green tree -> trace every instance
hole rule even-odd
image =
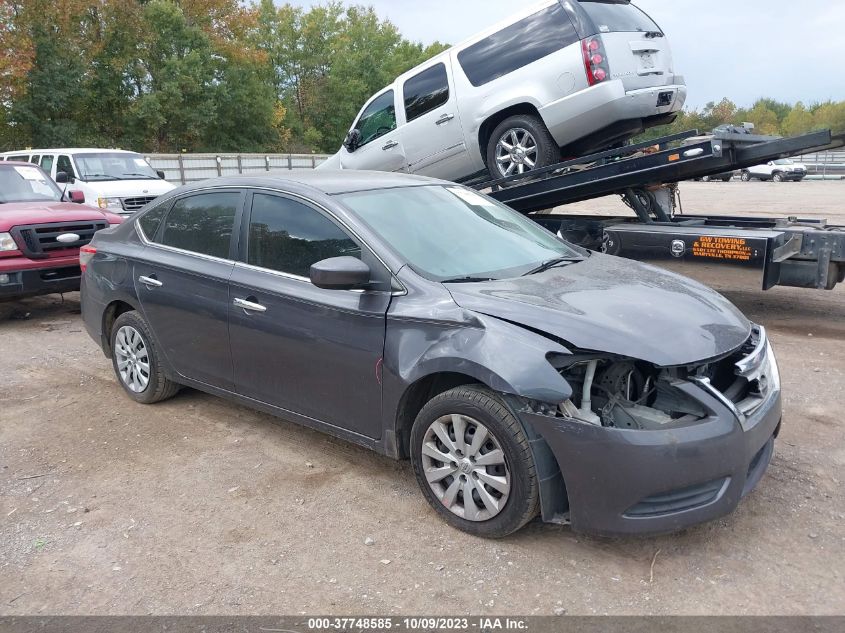
[[[845,132],[845,102],[829,102],[818,105],[818,107],[813,111],[814,127],[818,129],[830,129],[835,133]]]
[[[67,7],[44,0],[30,0],[14,8],[15,23],[14,28],[22,36],[27,47],[30,61],[27,72],[20,82],[19,89],[9,108],[8,121],[16,126],[19,136],[26,138],[29,144],[40,146],[59,146],[68,144],[85,135],[83,111],[84,95],[83,82],[86,64],[72,21],[68,22],[59,10]]]
[[[807,110],[802,102],[798,102],[784,119],[781,125],[781,130],[784,136],[793,136],[807,133],[815,128],[815,121],[813,115]]]

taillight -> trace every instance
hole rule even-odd
[[[87,245],[80,248],[79,258],[80,260],[80,267],[82,272],[85,272],[86,268],[89,263],[97,253],[97,250],[94,246]]]
[[[593,86],[606,80],[609,75],[609,69],[607,63],[607,57],[603,49],[603,44],[600,36],[596,35],[582,41],[583,54],[586,73],[589,85]]]

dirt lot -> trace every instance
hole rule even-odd
[[[162,405],[146,408],[124,398],[109,364],[81,327],[77,294],[0,305],[0,614],[190,614],[407,613],[550,614],[560,608],[571,614],[845,614],[845,486],[845,424],[840,416],[845,375],[845,290],[822,292],[779,288],[763,294],[722,276],[715,284],[752,318],[768,326],[778,353],[784,382],[785,423],[772,466],[759,487],[731,517],[675,535],[643,539],[601,540],[576,536],[565,528],[534,523],[508,540],[488,543],[454,531],[439,521],[418,492],[409,466],[191,390]],[[748,212],[747,190],[768,191],[785,212],[804,208],[830,215],[845,197],[845,183],[759,184],[684,184],[684,195],[729,213],[739,204]]]

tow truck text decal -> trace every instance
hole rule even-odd
[[[693,245],[692,252],[693,256],[714,259],[742,261],[746,262],[751,260],[753,255],[753,251],[744,238],[701,236]]]

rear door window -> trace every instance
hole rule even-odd
[[[150,241],[154,241],[159,228],[166,213],[169,207],[169,203],[165,203],[145,213],[138,221],[145,237]]]
[[[240,205],[241,194],[237,192],[215,192],[195,195],[177,200],[167,215],[160,237],[156,241],[160,244],[196,253],[229,260],[235,216]]]
[[[448,102],[449,98],[449,88],[447,72],[445,64],[440,63],[423,71],[405,82],[403,90],[406,119],[409,123]]]
[[[458,60],[467,77],[474,86],[478,87],[526,66],[570,45],[580,41],[575,28],[563,9],[558,3],[536,13],[482,40],[458,53]]]
[[[45,155],[41,157],[40,165],[43,171],[45,171],[48,175],[52,173],[52,169],[54,160],[54,156],[50,155]]]
[[[662,33],[661,28],[647,15],[633,4],[608,3],[596,1],[582,0],[581,5],[593,21],[599,32],[651,32]]]
[[[331,220],[313,208],[285,197],[256,193],[253,198],[249,227],[247,262],[252,265],[308,279],[312,265],[325,259],[344,256],[361,258],[361,247],[344,231]]]
[[[29,162],[29,156],[27,155],[18,155],[14,156],[9,156],[7,160],[11,161],[28,162]]]

